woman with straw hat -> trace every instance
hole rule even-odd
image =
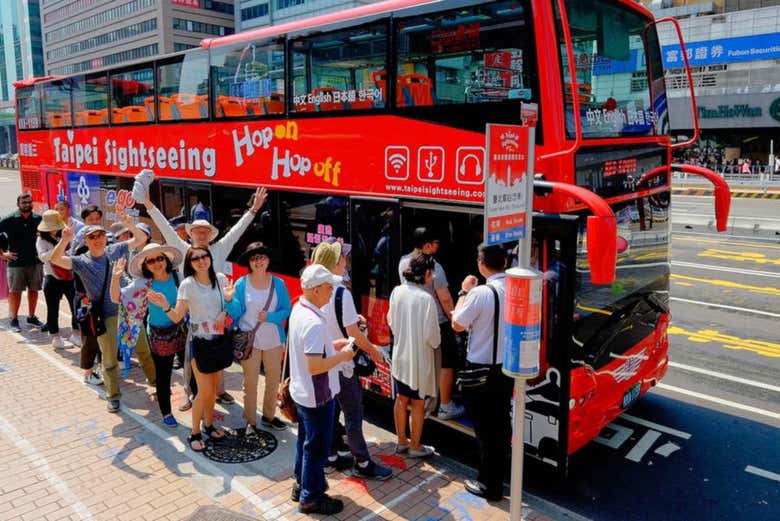
[[[71,315],[75,317],[73,302],[75,293],[72,270],[68,270],[55,265],[50,262],[52,252],[60,237],[61,231],[66,225],[56,210],[48,210],[43,213],[42,219],[37,228],[38,234],[36,245],[38,256],[43,264],[44,278],[43,289],[47,307],[47,316],[46,327],[52,338],[52,344],[55,349],[67,348],[67,344],[60,335],[58,321],[60,301],[65,295],[71,308]],[[85,375],[85,379],[96,378],[90,368],[89,375]]]
[[[134,279],[133,283],[120,289],[120,279],[124,272],[127,262],[123,259],[118,260],[114,267],[110,291],[112,300],[117,301],[122,300],[128,312],[130,327],[124,329],[126,336],[138,338],[125,339],[132,344],[134,339],[139,346],[147,341],[154,362],[156,395],[164,423],[167,427],[174,428],[178,425],[171,412],[171,378],[173,362],[176,354],[184,349],[187,333],[185,321],[175,323],[169,319],[160,307],[150,303],[147,298],[148,292],[153,291],[165,296],[170,301],[175,301],[179,284],[178,269],[182,261],[182,255],[176,248],[151,242],[131,258],[127,270]],[[148,313],[147,328],[143,330],[143,318]]]

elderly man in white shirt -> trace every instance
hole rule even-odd
[[[510,412],[513,381],[502,373],[504,338],[503,306],[505,291],[505,281],[506,251],[500,246],[487,246],[483,244],[478,247],[477,265],[480,273],[486,280],[486,285],[479,285],[475,275],[468,275],[462,283],[457,303],[453,312],[452,327],[457,332],[468,330],[467,368],[488,368],[487,382],[479,386],[462,388],[466,411],[474,426],[479,455],[478,476],[476,480],[466,480],[464,484],[467,492],[498,502],[503,498],[503,480],[510,460],[507,456],[510,447],[511,427]]]

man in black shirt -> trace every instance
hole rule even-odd
[[[43,323],[35,316],[35,310],[37,305],[38,293],[41,289],[43,276],[42,265],[37,255],[36,245],[37,227],[41,220],[41,216],[32,211],[32,197],[30,193],[18,195],[17,200],[18,210],[0,220],[0,232],[7,235],[9,244],[7,252],[0,250],[0,257],[9,263],[8,268],[9,299],[11,311],[11,329],[15,332],[21,332],[18,317],[22,292],[27,289],[28,313],[27,323],[36,327],[42,327]]]

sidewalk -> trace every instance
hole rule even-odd
[[[26,520],[217,520],[261,519],[291,521],[306,518],[289,499],[295,444],[295,431],[273,432],[277,445],[266,457],[246,463],[218,463],[186,447],[191,415],[176,410],[183,396],[180,370],[174,376],[174,413],[180,424],[176,430],[164,428],[157,404],[150,399],[150,389],[136,363],[128,378],[122,382],[122,411],[118,414],[107,414],[104,401],[97,399],[102,389],[83,385],[78,364],[78,347],[54,351],[45,334],[24,329],[21,335],[7,331],[8,319],[0,322],[0,519],[9,521]],[[424,462],[392,456],[394,435],[366,423],[366,436],[373,456],[394,468],[394,478],[384,482],[367,481],[337,473],[329,475],[329,493],[345,501],[345,510],[331,519],[348,520],[509,520],[509,500],[492,504],[465,492],[462,483],[469,470],[439,455]],[[236,405],[218,407],[217,423],[232,428],[242,427],[241,376],[234,364],[226,376],[227,388],[237,400]],[[524,506],[524,520],[545,521],[553,518]],[[8,316],[7,301],[0,301],[0,316]],[[38,316],[44,316],[43,304],[39,302]],[[60,324],[68,323],[63,314]]]

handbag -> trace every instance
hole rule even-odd
[[[150,326],[150,348],[153,353],[159,356],[169,356],[184,350],[187,336],[187,329],[184,321],[169,326],[161,327]]]
[[[86,336],[97,337],[103,335],[107,331],[104,320],[104,314],[103,305],[110,266],[108,258],[106,256],[106,268],[100,298],[98,302],[94,302],[86,298],[81,300],[81,303],[77,311],[77,320],[80,333]]]
[[[51,265],[54,275],[58,280],[69,281],[74,280],[74,276],[73,271],[62,267],[52,263],[49,265]]]
[[[262,324],[258,321],[251,332],[243,331],[238,328],[234,329],[232,340],[233,357],[236,362],[240,362],[248,359],[252,357],[254,340],[256,333]],[[275,284],[272,276],[268,297],[263,307],[261,312],[267,312],[269,308],[275,292]]]
[[[468,363],[466,368],[458,371],[456,384],[461,391],[478,389],[487,384],[490,374],[495,371],[497,359],[498,332],[499,314],[499,297],[496,289],[488,283],[487,287],[492,291],[494,298],[494,316],[493,339],[493,348],[492,365],[476,364]]]
[[[206,374],[211,374],[222,370],[230,366],[233,362],[232,336],[227,330],[224,334],[214,335],[211,338],[193,337],[192,342],[193,353],[199,372]],[[217,286],[220,296],[220,301],[222,304],[222,311],[224,311],[224,304],[221,289],[218,282]]]
[[[358,350],[353,360],[355,373],[360,377],[367,377],[372,375],[376,370],[376,364],[364,350]],[[343,296],[345,289],[342,285],[336,289],[334,305],[337,323],[345,339],[349,336],[343,324]]]
[[[298,423],[299,420],[297,410],[297,406],[292,397],[290,391],[290,377],[284,377],[286,371],[289,354],[289,340],[286,346],[283,365],[281,374],[283,378],[279,386],[277,394],[277,405],[285,419],[292,423]]]

